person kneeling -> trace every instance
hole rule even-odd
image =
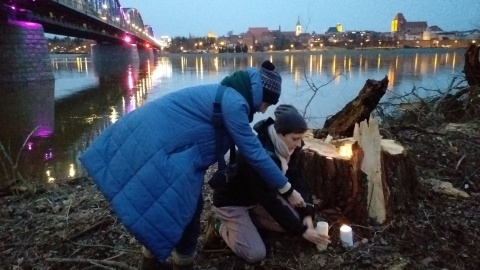
[[[249,164],[245,162],[242,153],[237,153],[237,163],[238,169],[236,175],[227,182],[213,191],[213,208],[214,214],[208,220],[207,234],[205,237],[207,246],[215,233],[219,234],[236,255],[251,263],[263,260],[266,255],[266,248],[257,228],[300,235],[307,240],[314,244],[329,243],[329,236],[322,236],[315,229],[313,223],[313,207],[293,208],[285,198],[285,194],[280,195],[278,190],[267,185]],[[308,129],[307,123],[294,106],[288,105],[279,105],[275,111],[275,121],[271,118],[258,122],[254,127],[263,146],[271,158],[280,168],[287,177],[293,188],[299,192],[311,207],[312,198],[306,183],[301,174],[299,161],[299,152],[303,142],[302,140]]]

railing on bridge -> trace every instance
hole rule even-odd
[[[159,45],[158,41],[148,34],[140,14],[136,9],[132,8],[126,9],[122,8],[118,0],[50,0],[69,7],[88,16],[96,18],[116,27],[134,34],[138,36],[149,40]]]

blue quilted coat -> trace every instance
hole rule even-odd
[[[177,91],[150,102],[122,117],[103,132],[79,159],[108,201],[123,224],[135,237],[159,259],[166,259],[180,239],[185,228],[194,214],[201,190],[206,169],[216,161],[215,131],[212,122],[213,105],[218,85],[203,85]],[[248,119],[249,107],[245,98],[232,88],[226,88],[222,102],[223,121],[226,131],[222,136],[223,152],[227,152],[233,141],[249,162],[272,187],[281,188],[288,181],[265,151],[253,132]],[[250,77],[255,110],[259,109],[262,102],[262,83],[258,68],[250,68],[246,70]]]

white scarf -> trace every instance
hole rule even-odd
[[[284,141],[280,138],[278,136],[273,124],[268,127],[268,129],[269,135],[271,139],[275,149],[275,152],[281,163],[281,168],[283,173],[285,174],[288,168],[288,164],[290,157],[290,155],[294,152],[290,153],[287,146]]]

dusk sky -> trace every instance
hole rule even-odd
[[[218,36],[225,35],[231,30],[236,35],[247,31],[249,27],[267,27],[271,30],[276,30],[280,26],[282,31],[294,31],[299,16],[303,32],[324,33],[328,27],[341,23],[344,31],[355,30],[370,30],[382,32],[390,31],[391,21],[397,13],[402,12],[407,21],[426,21],[429,26],[436,25],[446,31],[457,30],[468,30],[480,28],[480,0],[345,0],[329,1],[313,0],[309,1],[275,0],[263,0],[259,1],[247,0],[238,1],[226,0],[210,0],[204,1],[172,0],[168,1],[154,0],[119,0],[123,7],[134,7],[140,11],[145,24],[152,25],[155,35],[183,36],[205,36],[210,30]]]

